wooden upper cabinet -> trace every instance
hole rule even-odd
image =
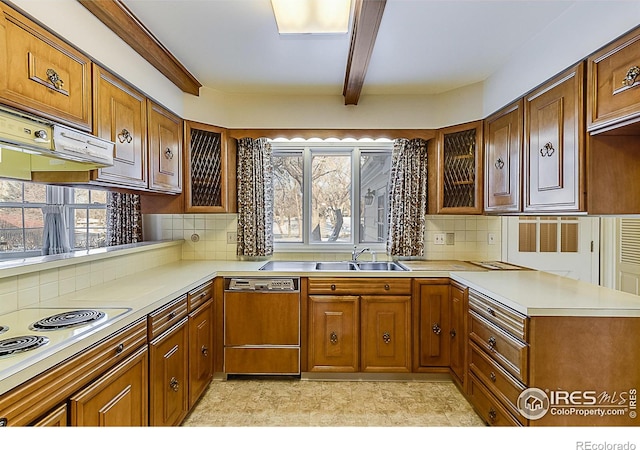
[[[490,213],[509,212],[521,212],[521,185],[523,133],[523,101],[521,100],[502,109],[486,119],[484,123],[484,150],[485,166],[484,173],[485,179],[484,193],[485,197],[484,206],[485,211]]]
[[[2,14],[0,26],[0,69],[3,74],[0,78],[0,98],[3,103],[91,132],[91,62],[89,58],[64,42],[59,38],[4,4],[0,3]]]
[[[483,213],[482,200],[482,190],[483,186],[482,167],[483,162],[482,151],[483,121],[477,121],[470,123],[449,127],[439,130],[437,144],[437,159],[436,163],[437,171],[437,197],[436,214],[479,214]]]
[[[147,141],[146,137],[147,117],[147,101],[144,95],[107,71],[94,64],[94,133],[98,136],[115,142],[114,153],[114,166],[98,169],[97,180],[105,183],[127,187],[144,189],[148,187],[147,168]]]
[[[223,213],[235,211],[235,151],[229,148],[226,129],[210,125],[185,120],[185,146],[186,150],[185,191],[185,212],[194,213]]]
[[[180,193],[182,189],[182,148],[183,130],[182,119],[160,106],[148,100],[147,108],[148,116],[149,173],[149,189],[169,193]]]
[[[580,63],[556,77],[527,95],[524,100],[525,117],[524,175],[525,201],[524,212],[574,212],[583,211],[585,207],[583,189],[585,142],[584,117],[584,64]]]
[[[634,124],[635,134],[639,134],[637,122],[640,121],[640,29],[636,29],[591,55],[588,59],[587,77],[588,81],[587,125],[588,131],[597,133],[610,130],[626,124]]]

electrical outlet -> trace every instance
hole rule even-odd
[[[494,233],[488,233],[488,235],[487,239],[488,245],[495,245],[496,243],[496,234]]]
[[[446,233],[446,245],[454,245],[455,243],[455,233]]]
[[[237,232],[227,232],[227,244],[236,244],[237,242]]]
[[[444,245],[445,243],[445,235],[444,233],[440,233],[438,234],[434,234],[434,244],[437,245]]]

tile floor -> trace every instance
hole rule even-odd
[[[403,426],[413,427],[484,426],[482,421],[452,382],[438,381],[307,381],[295,379],[230,379],[226,381],[214,381],[183,423],[183,426],[198,427],[298,427],[320,426],[339,427],[380,427]]]

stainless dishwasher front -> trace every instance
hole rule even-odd
[[[267,278],[225,278],[224,305],[224,372],[229,374],[278,375],[300,375],[300,301],[299,278],[283,277],[271,277]]]

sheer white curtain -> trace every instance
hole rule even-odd
[[[42,255],[48,255],[70,252],[70,248],[66,223],[64,212],[64,207],[61,205],[47,205],[42,208],[44,221],[43,234],[43,240]]]
[[[387,244],[387,252],[390,256],[401,257],[424,256],[424,239],[426,223],[427,203],[427,141],[420,139],[397,139],[394,144],[390,177],[389,196],[389,209],[388,216],[389,228]]]

